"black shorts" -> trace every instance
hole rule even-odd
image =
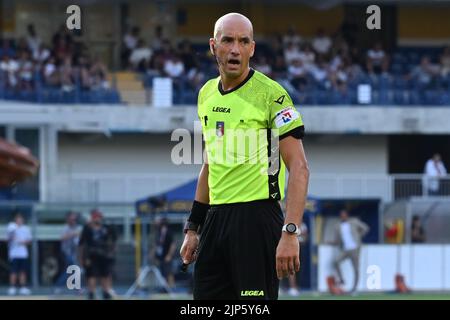
[[[26,258],[13,258],[10,262],[10,272],[12,273],[27,272],[28,268],[28,259]]]
[[[209,299],[278,299],[279,282],[276,272],[276,249],[281,236],[281,231],[283,223],[283,215],[278,201],[262,200],[245,203],[241,203],[212,206],[208,213],[200,238],[198,250],[198,255],[194,270],[194,299],[204,300]]]
[[[86,267],[86,276],[87,278],[98,277],[108,277],[112,275],[113,266],[114,264],[114,260],[109,258],[101,257],[90,257],[89,260],[90,260],[90,264]]]

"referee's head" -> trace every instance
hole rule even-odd
[[[244,77],[247,75],[249,68],[249,60],[254,55],[255,43],[253,39],[253,27],[251,21],[243,15],[238,13],[228,13],[217,20],[214,27],[214,36],[209,40],[211,52],[216,58],[221,76],[233,79]]]

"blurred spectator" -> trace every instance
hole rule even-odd
[[[59,79],[60,79],[55,62],[55,59],[52,55],[47,61],[44,66],[43,74],[44,78],[44,83],[49,86],[55,86],[59,84]]]
[[[138,71],[143,72],[145,71],[150,60],[152,55],[152,50],[146,46],[144,41],[140,38],[139,40],[136,47],[132,50],[129,60],[130,64],[133,69]]]
[[[284,49],[283,36],[279,34],[274,35],[276,36],[270,38],[269,41],[269,45],[267,54],[269,55],[267,56],[274,57],[280,55],[284,55]]]
[[[163,218],[157,222],[157,229],[155,242],[155,246],[151,255],[150,256],[154,258],[157,266],[168,283],[169,287],[173,287],[175,283],[172,264],[175,251],[176,251],[176,244],[174,240],[172,232],[168,225],[168,220],[165,218]]]
[[[151,42],[151,47],[154,51],[158,51],[162,49],[163,41],[163,29],[161,25],[159,25],[155,27],[155,32],[154,37]]]
[[[199,64],[192,49],[191,44],[188,40],[185,40],[180,43],[179,48],[179,55],[184,65],[184,67],[187,73],[193,68],[197,69],[199,68]]]
[[[450,45],[446,47],[445,46],[444,51],[440,58],[441,68],[441,76],[443,77],[447,77],[450,73]]]
[[[74,75],[74,71],[72,67],[72,60],[70,56],[66,56],[63,61],[63,63],[60,67],[59,69],[60,77],[61,87],[63,91],[72,91],[74,88],[75,82]]]
[[[92,85],[92,79],[90,75],[90,66],[88,58],[84,56],[80,56],[78,59],[76,72],[80,82],[80,86],[82,90],[90,90]]]
[[[16,73],[19,69],[19,63],[13,58],[7,55],[4,55],[1,62],[0,63],[0,71],[4,73],[6,76],[6,84],[8,88],[16,88],[18,81]]]
[[[326,62],[321,58],[319,58],[317,64],[311,67],[309,71],[318,86],[322,89],[326,89],[330,87],[330,82],[328,76],[328,70]]]
[[[429,56],[423,56],[421,59],[421,63],[412,70],[410,77],[416,81],[420,88],[424,89],[429,87],[435,82],[436,78],[439,73],[439,66],[431,63]]]
[[[302,58],[301,55],[299,48],[299,46],[291,42],[286,45],[284,52],[284,59],[287,65],[291,64],[293,60],[300,59]]]
[[[303,248],[305,247],[308,241],[308,229],[305,223],[302,222],[302,223],[300,227],[301,233],[298,237],[300,248],[300,261],[305,261],[306,258],[305,255],[301,253],[304,252]],[[299,291],[297,282],[297,278],[296,274],[295,274],[288,276],[289,287],[288,294],[291,296],[297,296],[299,295]],[[300,268],[299,274],[301,274],[302,273],[304,269]]]
[[[137,46],[139,38],[140,32],[140,28],[135,26],[130,31],[129,29],[123,38],[123,47],[121,57],[122,64],[122,68],[124,68],[128,67],[130,56],[132,52]]]
[[[90,88],[94,90],[99,89],[107,89],[110,87],[109,83],[107,79],[107,69],[103,62],[97,57],[94,60],[92,65],[89,71],[90,81]]]
[[[424,243],[426,239],[424,229],[421,223],[420,217],[418,215],[414,215],[412,219],[411,232],[411,243]]]
[[[33,62],[28,51],[22,51],[18,62],[19,68],[18,73],[20,84],[20,90],[28,91],[32,90],[33,86],[34,68]]]
[[[285,61],[282,55],[277,55],[275,59],[275,62],[272,69],[273,77],[275,79],[282,78],[286,77],[286,70],[287,72]]]
[[[324,30],[323,28],[319,28],[317,32],[316,37],[313,39],[312,44],[313,49],[319,54],[322,55],[327,55],[330,51],[332,44],[330,37],[326,35]]]
[[[168,39],[164,39],[162,42],[162,45],[160,50],[158,50],[158,55],[159,53],[164,61],[165,61],[170,58],[171,58],[174,53],[173,50],[171,43]]]
[[[15,295],[17,292],[17,280],[19,280],[20,289],[19,289],[18,293],[24,295],[28,295],[32,292],[26,287],[27,282],[27,278],[29,254],[27,246],[31,243],[32,237],[30,229],[25,223],[24,218],[21,213],[16,213],[14,217],[14,221],[9,223],[7,227],[8,254],[10,265],[10,287],[8,290],[8,295]]]
[[[256,62],[254,66],[255,69],[260,72],[270,77],[272,76],[272,68],[270,64],[267,61],[266,57],[262,55],[261,55],[256,58]]]
[[[311,47],[312,46],[308,43],[305,43],[303,47],[299,57],[305,67],[309,68],[310,66],[314,65],[315,61],[315,54]]]
[[[369,227],[357,218],[349,218],[348,210],[340,210],[340,222],[335,225],[335,239],[332,244],[338,245],[340,252],[336,259],[334,260],[333,264],[337,274],[340,286],[344,284],[344,280],[341,272],[340,263],[349,258],[353,266],[354,276],[354,281],[351,292],[355,294],[359,278],[359,264],[360,250],[362,242],[362,238],[368,233]]]
[[[97,210],[91,211],[91,220],[83,228],[79,242],[79,260],[86,273],[88,288],[88,299],[95,299],[95,295],[97,284],[97,279],[100,279],[103,299],[112,299],[113,295],[112,284],[112,279],[113,267],[115,259],[116,249],[116,233],[112,227],[103,223],[103,214]]]
[[[341,92],[345,92],[347,88],[348,78],[349,78],[346,70],[346,66],[345,66],[341,64],[341,65],[338,66],[337,70],[330,75],[331,83],[334,89],[335,89]]]
[[[428,192],[428,195],[440,195],[441,193],[440,178],[445,177],[447,173],[447,169],[442,161],[440,153],[435,153],[432,158],[427,160],[424,171],[425,175],[425,187]]]
[[[52,44],[53,48],[56,48],[62,44],[64,44],[64,47],[71,47],[74,41],[72,36],[70,32],[67,28],[65,24],[61,24],[58,31],[53,35],[52,40]]]
[[[28,47],[31,52],[33,56],[37,54],[41,45],[41,40],[37,35],[33,24],[29,24],[27,27],[27,33],[26,40]]]
[[[152,57],[149,64],[148,68],[146,71],[147,75],[152,76],[162,76],[164,73],[164,58],[161,53],[155,53]]]
[[[164,66],[164,70],[165,74],[171,78],[180,78],[182,75],[185,69],[184,65],[180,58],[177,54],[176,54],[171,57],[165,61]]]
[[[289,45],[287,44],[292,43],[293,45],[298,47],[301,43],[302,41],[302,37],[296,32],[295,27],[291,25],[288,29],[286,33],[284,35],[282,40],[284,45]]]
[[[59,37],[57,41],[57,42],[53,48],[53,55],[56,59],[57,63],[64,63],[65,58],[70,58],[71,60],[72,54],[72,49],[71,44],[67,41],[66,37]]]
[[[372,49],[369,49],[367,53],[366,62],[367,71],[371,74],[379,74],[388,72],[389,61],[387,55],[383,49],[381,42],[377,42]]]
[[[78,214],[72,211],[67,213],[66,218],[66,224],[62,232],[61,237],[61,252],[63,260],[63,267],[61,273],[56,282],[56,286],[55,293],[59,292],[60,288],[65,288],[68,275],[66,271],[69,266],[78,264],[77,259],[77,251],[79,239],[81,232],[82,227],[78,223]]]
[[[398,220],[394,219],[387,219],[384,225],[385,229],[384,236],[385,234],[385,242],[393,244],[394,243],[399,243],[399,231],[400,233]]]
[[[296,89],[302,91],[305,89],[307,82],[307,70],[303,65],[302,61],[300,59],[296,59],[294,60],[293,60],[291,65],[289,65],[288,70],[288,78],[291,82],[291,83],[295,88]]]
[[[37,50],[38,51],[33,52],[33,59],[37,62],[39,67],[41,67],[46,60],[50,57],[51,53],[50,51],[45,45],[41,44],[40,44]]]

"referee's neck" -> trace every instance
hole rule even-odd
[[[231,78],[226,76],[225,72],[220,72],[221,84],[222,90],[225,91],[229,91],[240,85],[247,77],[250,71],[250,67],[248,67],[239,77],[235,78]]]

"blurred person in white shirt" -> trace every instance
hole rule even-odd
[[[307,83],[307,79],[308,69],[305,67],[300,59],[294,59],[291,65],[289,65],[288,70],[288,78],[293,86],[298,90],[302,91],[305,87]]]
[[[1,62],[0,63],[0,70],[6,74],[7,76],[7,83],[8,87],[13,88],[15,88],[18,82],[17,73],[19,69],[19,64],[14,58],[10,58],[8,55],[4,55]]]
[[[10,266],[10,287],[8,291],[8,295],[15,295],[17,292],[17,284],[20,286],[18,293],[24,295],[28,295],[32,292],[26,287],[27,282],[28,260],[29,257],[28,246],[31,242],[32,238],[31,232],[29,227],[25,225],[24,219],[21,213],[16,213],[14,217],[14,221],[9,223],[7,227],[8,255]],[[17,283],[18,279],[20,283]]]
[[[354,275],[354,280],[352,288],[350,292],[355,294],[359,278],[359,265],[360,251],[362,243],[362,239],[369,231],[369,226],[357,218],[353,218],[349,217],[348,211],[344,209],[340,211],[340,222],[336,224],[334,228],[335,238],[332,243],[339,247],[340,252],[335,260],[334,259],[333,265],[336,271],[338,278],[338,284],[343,285],[344,281],[340,267],[340,265],[345,259],[350,259],[353,267]]]
[[[301,53],[298,45],[294,44],[295,43],[290,42],[284,50],[284,58],[287,65],[291,64],[293,60],[297,59],[301,59]]]
[[[41,44],[41,40],[37,35],[33,24],[29,24],[27,27],[28,36],[27,34],[26,39],[26,40],[28,47],[33,55],[38,52],[39,49]]]
[[[173,55],[173,56],[166,60],[164,64],[164,71],[167,75],[168,76],[172,78],[177,78],[181,77],[184,72],[184,65],[179,56],[177,55]]]
[[[311,47],[312,46],[308,43],[306,44],[305,44],[300,52],[300,59],[303,63],[304,65],[308,67],[314,65],[315,61],[315,54]]]
[[[283,42],[286,46],[288,43],[292,43],[295,45],[300,45],[302,41],[302,37],[297,33],[294,27],[295,26],[290,26],[287,31],[285,35],[283,37]]]
[[[319,28],[317,32],[316,37],[313,39],[312,44],[313,49],[320,55],[324,55],[328,54],[331,48],[332,44],[330,37],[325,34],[325,32],[323,28]]]
[[[138,42],[137,46],[133,49],[130,56],[129,61],[131,65],[134,70],[145,70],[151,58],[153,53],[151,49],[145,45],[145,43],[141,38]]]
[[[55,293],[59,292],[61,288],[65,286],[67,281],[68,275],[66,271],[69,266],[78,264],[77,260],[78,246],[80,235],[83,227],[78,224],[78,213],[71,211],[66,214],[66,224],[61,234],[61,252],[64,260],[63,267],[59,276],[56,282],[56,286]]]
[[[447,170],[445,166],[439,153],[435,153],[430,160],[429,158],[425,165],[425,187],[427,190],[429,195],[440,195],[441,191],[441,188],[439,179],[445,177],[447,174]]]
[[[369,49],[367,53],[366,66],[369,73],[371,74],[375,73],[376,74],[386,73],[388,70],[388,65],[389,61],[387,55],[383,49],[381,42],[377,42],[372,49]]]
[[[33,56],[32,54],[33,60],[34,60],[39,64],[37,65],[42,65],[50,56],[50,51],[46,46],[41,44],[36,52],[33,52]]]
[[[18,73],[20,81],[20,89],[23,90],[31,90],[33,85],[34,71],[34,64],[32,60],[31,61],[30,53],[27,51],[22,51],[20,55],[20,58],[18,62],[19,64],[19,69]]]
[[[128,67],[129,61],[130,56],[132,52],[137,46],[140,32],[140,28],[135,26],[136,27],[134,27],[127,31],[123,38],[123,40],[121,56],[122,67]]]

